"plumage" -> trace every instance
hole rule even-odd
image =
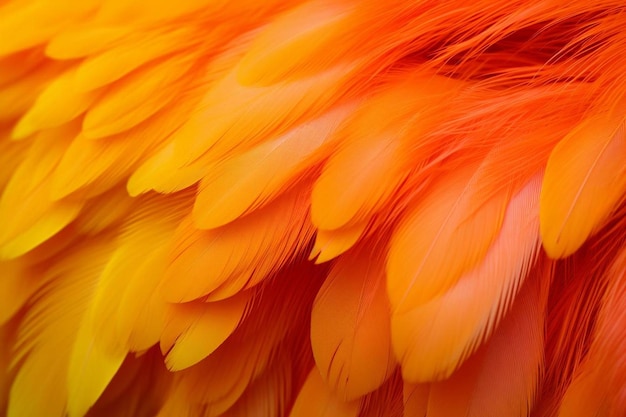
[[[85,0],[0,0],[0,417],[240,417],[532,417],[621,416],[626,413],[624,322],[626,238],[625,103],[626,7],[623,0],[473,0],[265,0]]]

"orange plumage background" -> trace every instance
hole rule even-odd
[[[358,417],[623,417],[626,413],[626,8],[625,0],[388,0],[152,0],[0,0],[0,415],[11,417],[149,416]]]

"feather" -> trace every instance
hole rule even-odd
[[[18,320],[12,320],[11,322],[0,324],[0,408],[4,413],[8,408],[8,400],[10,389],[14,379],[15,373],[11,368],[11,363],[18,324]]]
[[[96,197],[89,200],[82,209],[80,214],[73,224],[80,234],[95,235],[107,229],[116,227],[124,222],[136,207],[137,200],[130,197],[123,185],[119,185]]]
[[[113,239],[103,237],[94,242],[84,242],[73,250],[58,263],[53,265],[46,271],[44,279],[50,283],[36,292],[20,326],[12,365],[16,367],[17,373],[11,389],[7,416],[12,417],[33,416],[60,417],[65,415],[66,402],[68,390],[68,369],[72,347],[76,339],[80,323],[87,311],[95,283],[113,247]],[[34,385],[42,389],[33,390]]]
[[[315,243],[309,257],[310,261],[314,259],[316,263],[323,263],[329,261],[350,249],[364,234],[367,229],[367,224],[358,224],[353,226],[331,230],[318,229],[316,233]]]
[[[430,384],[412,384],[405,381],[403,384],[403,397],[404,417],[427,417],[428,401],[430,390]]]
[[[442,294],[459,280],[461,276],[475,267],[483,258],[500,230],[509,197],[508,193],[499,193],[493,196],[479,194],[480,175],[477,174],[476,168],[470,165],[444,176],[430,188],[430,193],[417,203],[413,209],[398,226],[391,240],[387,265],[388,291],[394,313],[406,312]]]
[[[92,305],[93,311],[93,327],[97,329],[95,341],[110,351],[129,350],[131,346],[136,347],[138,340],[144,341],[140,345],[145,349],[157,342],[163,329],[166,304],[157,290],[160,278],[166,268],[165,255],[171,244],[171,235],[181,220],[190,210],[192,193],[179,193],[166,199],[161,196],[145,196],[136,201],[133,213],[126,221],[119,235],[116,248],[98,280]]]
[[[139,167],[130,177],[128,181],[128,188],[129,194],[134,196],[152,190],[167,193],[182,189],[192,185],[204,176],[207,172],[205,164],[188,167],[181,171],[178,167],[173,166],[173,158],[177,152],[177,143],[168,136],[173,132],[166,131],[168,142]],[[191,115],[202,110],[207,104],[203,104],[203,97],[229,72],[239,59],[250,39],[244,35],[236,38],[231,42],[218,48],[219,52],[204,69],[201,77],[194,78],[195,83],[187,87],[190,96],[193,100],[185,100],[184,103],[191,102],[191,108],[185,108],[182,113],[183,117],[177,129],[187,124]],[[169,108],[164,114],[176,113],[180,105]],[[221,41],[218,36],[214,41],[221,45]],[[167,175],[162,174],[167,171]]]
[[[129,176],[143,160],[161,148],[164,140],[183,123],[186,114],[195,104],[196,96],[192,94],[174,101],[152,116],[154,123],[143,123],[125,132],[99,140],[93,140],[88,138],[82,133],[73,140],[56,168],[52,178],[52,194],[54,198],[59,199],[83,189],[91,196],[105,192],[122,182],[127,181]]]
[[[126,355],[126,351],[122,349],[114,352],[104,349],[102,345],[94,342],[97,330],[94,328],[92,311],[88,311],[85,315],[81,323],[71,352],[67,377],[67,403],[68,416],[73,417],[83,416],[96,401],[106,388],[121,365]]]
[[[541,234],[545,250],[553,258],[566,257],[574,252],[594,233],[605,223],[608,217],[626,193],[626,178],[623,161],[626,156],[626,121],[623,114],[601,114],[587,119],[579,125],[558,144],[553,151],[548,162],[541,195]]]
[[[0,173],[0,190],[4,190],[17,169],[25,157],[31,144],[29,141],[13,141],[0,139],[0,165],[3,169]],[[0,128],[0,137],[8,137],[8,132],[5,134]]]
[[[201,180],[213,164],[239,152],[247,150],[254,146],[276,138],[292,129],[300,122],[320,116],[321,111],[332,107],[342,97],[336,93],[347,88],[344,84],[350,69],[338,68],[295,82],[283,85],[263,88],[254,88],[241,86],[236,82],[234,72],[228,73],[213,85],[184,125],[171,136],[172,146],[165,152],[156,156],[160,160],[153,173],[141,181],[153,189],[165,192],[175,191],[189,186]],[[142,176],[148,174],[145,170]]]
[[[389,202],[411,170],[415,170],[441,146],[440,142],[425,134],[436,121],[433,110],[445,111],[440,103],[447,101],[455,95],[461,84],[446,78],[416,72],[402,74],[391,79],[380,93],[368,99],[343,126],[339,133],[340,139],[335,152],[329,157],[319,178],[314,185],[312,196],[312,221],[320,229],[331,230],[366,222]]]
[[[165,363],[169,370],[176,371],[187,368],[197,363],[213,352],[229,337],[239,324],[243,317],[251,296],[251,292],[243,292],[231,298],[215,302],[205,303],[198,301],[182,304],[171,304],[166,312],[165,324],[161,338],[161,350],[165,356]]]
[[[545,303],[550,282],[550,268],[545,268],[525,283],[512,308],[488,342],[484,345],[449,379],[432,384],[428,402],[428,417],[462,416],[499,417],[503,416],[522,417],[527,416],[532,408],[537,392],[543,365],[543,336]]]
[[[324,155],[319,151],[327,142],[341,122],[351,110],[352,106],[346,105],[330,111],[318,119],[302,124],[274,140],[267,141],[239,155],[234,156],[211,167],[208,174],[202,179],[194,208],[194,219],[201,228],[215,228],[221,226],[266,204],[286,189],[293,185],[310,167],[315,165]]]
[[[358,417],[403,417],[404,414],[403,399],[402,379],[399,372],[395,372],[380,388],[364,397],[362,401],[361,410]],[[418,415],[417,417],[422,417]]]
[[[623,388],[626,383],[625,365],[623,355],[626,348],[624,344],[625,336],[624,332],[626,319],[623,306],[626,301],[626,252],[622,247],[612,263],[611,268],[607,271],[608,287],[601,305],[593,335],[592,343],[587,356],[564,395],[559,411],[559,416],[566,417],[602,416],[615,417],[622,415],[626,412],[626,399]]]
[[[313,230],[308,219],[309,204],[306,193],[301,190],[292,190],[266,206],[246,216],[219,228],[206,231],[196,229],[191,218],[186,218],[176,232],[170,263],[162,282],[162,294],[169,302],[186,302],[209,294],[217,289],[219,294],[213,294],[212,300],[229,297],[242,289],[249,288],[259,283],[306,249],[313,235]],[[227,286],[219,291],[221,285]],[[197,277],[204,277],[200,281]]]
[[[360,401],[357,400],[348,402],[343,401],[335,397],[326,384],[317,369],[313,368],[299,393],[297,398],[289,415],[291,417],[357,417],[360,409]]]
[[[557,264],[548,302],[548,308],[545,351],[546,368],[540,401],[535,410],[538,416],[551,416],[558,415],[558,409],[563,396],[573,377],[579,370],[589,349],[594,334],[593,330],[607,285],[607,270],[610,266],[609,260],[614,259],[619,248],[620,232],[606,231],[607,232],[589,240],[578,252],[577,256],[571,257]]]
[[[251,290],[256,294],[246,318],[230,337],[208,357],[193,367],[182,370],[175,374],[173,391],[160,415],[176,415],[188,409],[190,414],[200,413],[210,417],[220,415],[237,402],[251,382],[266,371],[274,356],[280,354],[280,347],[292,346],[295,342],[288,337],[293,331],[300,337],[295,340],[305,341],[297,330],[306,327],[314,295],[319,288],[323,275],[306,264],[289,266],[283,270],[271,281]],[[277,299],[292,301],[289,303],[270,302]]]
[[[0,114],[0,120],[3,124],[10,123],[11,125],[33,106],[37,98],[47,86],[53,80],[67,69],[69,65],[62,63],[50,63],[45,61],[23,74],[17,74],[17,79],[6,84],[0,81],[0,106],[3,110]],[[24,66],[27,70],[29,65],[21,60],[16,62],[7,59],[1,64],[15,66]]]
[[[170,386],[170,374],[164,367],[162,357],[157,348],[153,348],[138,357],[128,356],[107,388],[88,413],[87,417],[106,417],[110,416],[123,417],[154,417],[164,402]]]
[[[403,376],[406,380],[424,382],[449,377],[480,345],[494,330],[509,309],[535,261],[539,250],[539,194],[542,175],[537,175],[512,198],[506,210],[501,230],[488,250],[483,261],[462,276],[455,285],[439,296],[405,313],[397,313],[392,316],[392,331],[394,351],[402,364]]]
[[[54,127],[61,126],[79,116],[89,108],[98,96],[97,92],[82,93],[75,90],[73,84],[75,72],[71,70],[59,76],[46,87],[37,98],[33,106],[22,116],[13,130],[12,136],[17,139],[24,138],[44,129]],[[62,107],[58,104],[62,102]]]
[[[199,42],[192,28],[179,28],[172,30],[160,30],[147,31],[138,36],[130,42],[126,42],[90,57],[84,61],[78,66],[74,80],[75,87],[78,91],[85,92],[91,91],[118,80],[143,65],[167,54],[173,53],[193,46]]]
[[[18,259],[7,261],[0,261],[0,301],[0,326],[4,326],[25,303],[41,284],[40,280],[36,279],[34,272],[26,263],[23,259]]]
[[[180,94],[178,92],[187,84],[181,80],[191,68],[194,63],[195,56],[182,55],[172,57],[165,62],[146,66],[134,72],[121,80],[108,90],[106,94],[92,106],[86,114],[83,123],[83,134],[90,139],[105,137],[125,131],[139,124],[167,105]]]
[[[127,37],[131,32],[131,28],[123,26],[101,26],[95,27],[89,24],[85,24],[72,27],[54,35],[46,45],[45,55],[51,58],[62,60],[75,59],[97,54],[102,52],[111,47],[115,42],[119,42]]]
[[[237,73],[237,81],[245,85],[263,83],[275,79],[291,69],[284,64],[306,59],[312,53],[319,52],[323,46],[330,42],[343,32],[353,7],[352,2],[344,1],[332,3],[319,1],[311,1],[285,13],[272,22],[253,43],[243,59]]]
[[[245,416],[272,417],[285,415],[285,411],[287,399],[290,398],[291,390],[292,378],[289,359],[291,359],[289,355],[284,355],[278,363],[270,368],[254,381],[246,390],[242,396],[230,409],[219,417],[240,417]]]
[[[50,196],[50,173],[56,166],[68,143],[67,135],[71,135],[75,131],[73,127],[64,126],[63,128],[49,130],[41,134],[36,138],[23,161],[13,174],[0,199],[0,217],[3,221],[3,226],[0,230],[0,257],[7,258],[14,258],[31,250],[57,233],[77,217],[84,203],[81,199],[67,199],[60,201],[53,201]],[[23,205],[28,208],[24,210],[14,210]]]
[[[0,56],[3,56],[37,46],[45,42],[56,32],[65,25],[71,22],[79,20],[94,9],[97,3],[91,0],[76,4],[72,3],[71,7],[61,7],[57,4],[54,5],[44,0],[31,0],[0,5],[0,11],[2,15],[0,22],[0,38],[5,40],[0,47]],[[30,30],[24,30],[24,22],[28,22]]]
[[[379,388],[392,373],[396,366],[391,345],[389,307],[384,284],[384,261],[371,255],[362,247],[353,249],[334,264],[314,303],[311,315],[311,343],[316,364],[324,380],[341,399],[353,400]]]

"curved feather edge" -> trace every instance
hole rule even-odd
[[[500,230],[510,196],[506,191],[489,196],[480,191],[480,168],[471,164],[445,175],[429,189],[429,193],[414,205],[413,210],[408,213],[396,228],[390,244],[387,265],[387,289],[394,313],[406,312],[442,294],[458,281],[460,277],[481,262]]]
[[[509,309],[537,258],[540,245],[539,232],[539,194],[542,176],[538,174],[512,198],[506,211],[500,232],[487,252],[483,261],[460,278],[457,283],[441,295],[405,313],[393,313],[392,318],[392,331],[394,350],[402,365],[403,375],[408,381],[425,382],[449,377],[489,336]]]
[[[447,380],[431,384],[428,405],[428,417],[466,416],[471,417],[526,417],[532,409],[536,397],[543,368],[544,318],[547,295],[552,273],[551,266],[547,261],[536,275],[528,279],[519,294],[512,308],[488,342],[484,345],[456,372]]]
[[[360,401],[345,402],[335,397],[329,387],[327,386],[317,368],[313,368],[309,374],[297,397],[288,417],[357,417],[360,410]]]
[[[340,258],[332,267],[324,284],[318,293],[311,314],[311,344],[317,366],[326,382],[341,399],[353,400],[377,389],[390,377],[396,365],[391,345],[390,324],[389,320],[390,309],[385,290],[384,269],[384,260],[371,255],[362,247],[354,249]]]
[[[626,193],[626,169],[623,162],[626,158],[626,117],[622,113],[597,115],[586,120],[578,126],[555,147],[548,161],[540,199],[541,210],[540,214],[541,232],[544,249],[552,258],[562,258],[572,254],[594,233],[602,226]]]

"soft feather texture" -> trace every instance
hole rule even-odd
[[[626,410],[626,405],[623,388],[626,381],[624,370],[625,363],[622,356],[624,340],[624,325],[625,315],[622,307],[626,296],[626,253],[623,248],[614,260],[611,269],[606,272],[608,276],[608,285],[606,297],[601,308],[588,355],[579,368],[565,394],[559,410],[559,416],[591,416],[604,415],[612,417],[623,415]]]
[[[535,400],[543,367],[543,319],[547,292],[551,279],[551,270],[549,265],[538,271],[524,286],[516,300],[503,325],[499,327],[489,342],[476,352],[450,379],[432,384],[429,395],[427,415],[436,417],[441,416],[473,416],[490,417],[516,415],[528,415]],[[499,381],[494,386],[493,381]]]
[[[342,415],[358,417],[547,417],[601,413],[610,417],[624,414],[623,272],[626,229],[624,153],[626,11],[623,0],[518,0],[514,1],[409,0],[153,0],[0,0],[0,414],[12,417],[119,416],[202,417]]]
[[[311,315],[311,342],[316,364],[326,382],[342,399],[353,400],[378,388],[390,376],[396,365],[391,345],[390,324],[390,309],[385,291],[384,280],[384,264],[381,258],[369,258],[363,247],[354,249],[343,257],[332,268],[314,303]]]
[[[541,225],[543,242],[547,253],[554,257],[568,256],[581,246],[588,236],[599,229],[626,193],[626,178],[623,161],[626,156],[626,118],[623,106],[619,106],[608,114],[587,119],[578,126],[555,147],[547,164],[545,181],[542,190],[541,207]]]
[[[438,297],[434,297],[426,303],[419,305],[407,312],[395,312],[391,318],[394,350],[402,364],[403,376],[409,381],[423,382],[450,376],[463,362],[472,353],[488,338],[507,312],[535,262],[539,248],[538,199],[541,175],[536,175],[521,191],[512,198],[504,217],[501,231],[478,266],[462,276],[457,284]]]

